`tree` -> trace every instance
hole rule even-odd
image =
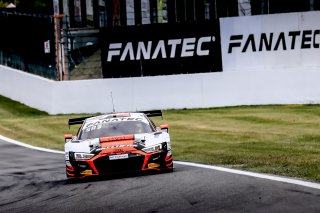
[[[0,3],[0,8],[6,8],[9,3],[5,1],[3,1],[1,0]]]
[[[20,1],[16,1],[17,7],[17,8],[24,9],[47,9],[51,7],[52,5],[52,1],[44,0],[18,0]]]

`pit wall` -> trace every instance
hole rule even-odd
[[[128,111],[162,109],[200,108],[230,106],[272,104],[320,104],[320,64],[319,55],[320,31],[319,12],[308,12],[304,13],[296,13],[241,17],[220,19],[223,72],[144,77],[68,81],[56,82],[0,65],[0,94],[51,114],[111,112],[113,108],[112,106],[111,91],[116,111]],[[258,49],[263,32],[268,39],[268,45]],[[233,43],[231,50],[228,54],[229,44]],[[293,35],[296,43],[292,44]],[[271,34],[273,39],[271,44],[270,38]],[[253,44],[255,44],[256,51],[254,51]],[[242,51],[246,45],[246,51]],[[266,50],[267,46],[271,50]]]

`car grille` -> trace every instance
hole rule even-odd
[[[145,156],[143,156],[129,155],[128,159],[111,160],[110,161],[108,156],[106,156],[99,158],[94,161],[94,164],[97,169],[101,175],[112,173],[124,172],[141,170],[144,162]]]

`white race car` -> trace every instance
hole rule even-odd
[[[65,135],[65,148],[66,174],[68,178],[80,178],[90,176],[105,175],[111,173],[151,170],[164,170],[173,171],[173,163],[168,125],[162,125],[158,128],[149,117],[156,116],[162,116],[162,112],[158,110],[154,111],[148,111],[131,113],[111,113],[93,117],[77,118],[69,120],[69,125],[82,124],[76,136],[69,135]]]

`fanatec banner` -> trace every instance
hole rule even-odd
[[[266,15],[228,18],[223,18],[220,23],[221,29],[221,46],[222,50],[223,66],[223,71],[242,70],[268,70],[276,68],[289,68],[306,67],[314,68],[320,66],[319,60],[320,52],[320,11],[313,11],[315,12],[293,13]]]
[[[221,60],[220,39],[219,24],[217,20],[216,22],[197,23],[158,24],[135,26],[119,27],[110,29],[104,28],[100,30],[100,41],[101,41],[103,77],[108,78],[163,75],[195,73],[214,72],[221,71]]]

